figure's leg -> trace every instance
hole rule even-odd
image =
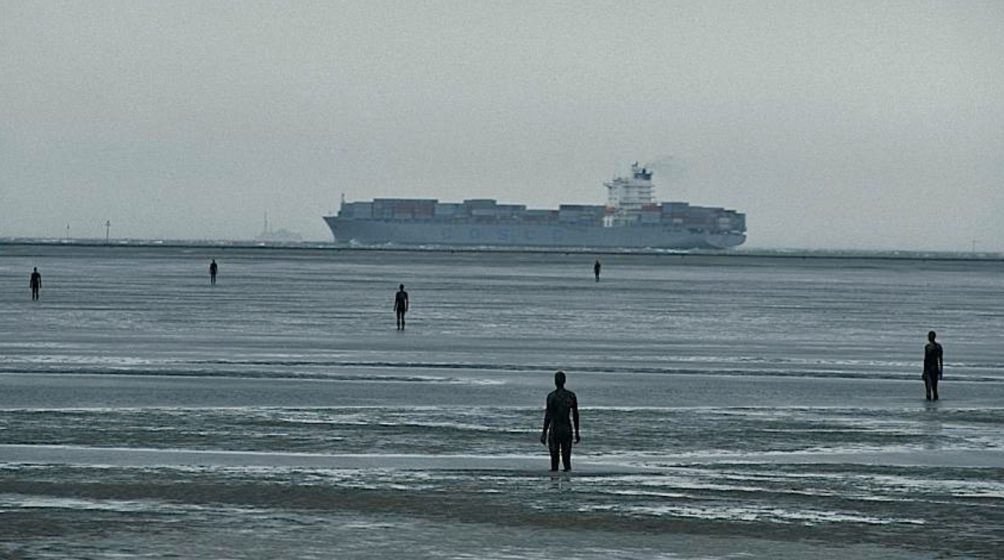
[[[933,397],[933,400],[939,400],[938,389],[938,380],[936,376],[932,376],[931,385]]]
[[[548,444],[550,457],[551,467],[550,471],[557,471],[559,464],[559,445],[553,435],[549,435],[548,440]]]
[[[927,377],[924,378],[926,396],[926,400],[932,400],[932,385],[931,380]]]
[[[571,450],[572,444],[571,439],[567,441],[562,442],[561,452],[563,465],[565,471],[571,471]]]

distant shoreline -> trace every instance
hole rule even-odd
[[[927,261],[1004,262],[1004,253],[984,252],[901,250],[769,249],[741,249],[720,251],[702,250],[681,251],[656,249],[593,249],[581,247],[544,247],[434,246],[379,245],[367,246],[314,241],[290,242],[235,241],[229,240],[164,240],[120,239],[107,241],[95,239],[64,239],[0,238],[0,247],[68,247],[122,249],[126,248],[171,249],[224,249],[263,251],[401,252],[437,253],[548,254],[582,254],[608,256],[652,256],[686,258],[769,258],[792,259],[834,259]]]

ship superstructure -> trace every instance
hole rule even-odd
[[[604,223],[608,228],[633,224],[639,220],[643,209],[649,208],[656,203],[653,195],[652,172],[639,166],[636,162],[632,166],[631,177],[618,177],[603,184],[608,190],[608,200],[607,207],[609,211]]]
[[[685,202],[656,203],[654,195],[653,172],[635,163],[629,176],[615,178],[605,183],[608,193],[607,205],[560,205],[558,209],[529,209],[524,205],[499,203],[494,199],[469,199],[462,202],[441,202],[436,199],[380,198],[365,202],[342,202],[338,215],[325,217],[336,241],[369,244],[627,248],[723,249],[741,245],[746,239],[745,214],[720,207],[693,206]]]

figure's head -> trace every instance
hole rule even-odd
[[[399,287],[400,290],[404,290],[404,285],[402,284],[400,284]]]
[[[932,330],[933,331],[929,331],[927,337],[930,342],[934,342],[936,338],[936,332]]]
[[[37,272],[37,267],[33,267],[33,272]]]
[[[565,384],[566,380],[566,374],[560,370],[555,373],[554,380],[555,386],[558,388],[563,388]]]

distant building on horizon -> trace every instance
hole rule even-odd
[[[267,212],[264,213],[264,224],[262,232],[255,237],[255,241],[270,242],[301,242],[304,238],[300,234],[284,229],[273,230],[268,218]]]

